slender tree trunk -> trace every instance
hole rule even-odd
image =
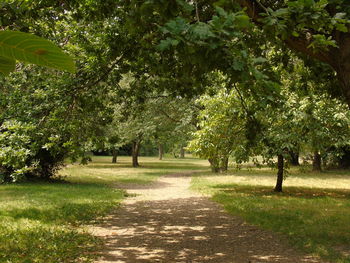
[[[282,154],[278,155],[278,165],[277,180],[276,185],[274,189],[275,192],[282,192],[283,179],[284,169],[284,158]]]
[[[290,154],[290,164],[294,166],[298,166],[300,165],[299,160],[299,153],[297,152],[292,152],[292,151],[288,154]]]
[[[134,142],[133,140],[132,147],[132,163],[133,167],[137,167],[139,166],[138,159],[139,152],[140,148],[140,142],[139,140],[135,140]]]
[[[180,158],[184,159],[185,157],[185,150],[183,146],[181,146],[180,153]]]
[[[162,160],[163,159],[164,151],[163,144],[159,143],[158,148],[159,152],[158,150],[159,154],[159,160]]]
[[[318,172],[322,170],[321,165],[321,156],[318,151],[316,151],[314,152],[313,161],[313,171],[318,171]]]
[[[112,163],[117,163],[117,157],[118,151],[115,149],[113,149],[112,152]]]

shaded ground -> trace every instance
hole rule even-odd
[[[174,174],[160,178],[157,182],[147,186],[133,185],[118,185],[134,196],[127,199],[122,207],[117,209],[98,226],[91,229],[95,235],[103,238],[106,244],[104,250],[100,252],[100,259],[95,263],[122,262],[130,263],[153,262],[202,262],[239,263],[280,262],[286,263],[309,262],[323,262],[318,259],[303,255],[288,246],[282,238],[272,233],[244,223],[240,218],[231,216],[225,213],[219,205],[189,190],[191,178],[189,174]]]

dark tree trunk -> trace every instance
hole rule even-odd
[[[290,164],[294,166],[298,166],[300,165],[299,160],[299,153],[297,152],[292,152],[291,150],[290,155]]]
[[[230,158],[226,157],[221,160],[220,169],[221,172],[226,172],[228,169],[228,163],[229,159]]]
[[[3,177],[4,178],[0,179],[0,184],[3,183],[8,183],[12,182],[12,179],[10,175],[13,171],[12,169],[9,169],[5,167],[1,166],[0,167],[0,171]]]
[[[350,149],[347,147],[345,147],[341,150],[343,151],[343,155],[342,156],[338,158],[338,164],[339,168],[343,169],[347,169],[350,168]]]
[[[318,171],[318,172],[322,170],[321,165],[321,154],[320,156],[319,152],[315,151],[314,153],[313,160],[313,171]]]
[[[181,146],[180,153],[180,158],[183,158],[181,159],[185,158],[185,151],[184,147]]]
[[[347,33],[342,33],[341,39],[338,40],[338,44],[339,48],[337,48],[333,55],[333,57],[336,62],[335,66],[333,66],[337,73],[338,80],[344,96],[349,107],[350,107],[350,35],[347,31]]]
[[[276,185],[274,189],[275,192],[282,192],[283,179],[284,169],[284,159],[283,155],[278,155],[278,165],[277,180]]]
[[[117,163],[117,159],[118,151],[115,149],[113,149],[112,152],[112,163]]]
[[[138,159],[140,147],[140,142],[139,140],[135,140],[134,142],[133,140],[132,147],[132,165],[133,167],[137,167],[139,166]]]
[[[161,143],[158,145],[159,155],[159,160],[162,160],[163,159],[164,151],[163,145]]]

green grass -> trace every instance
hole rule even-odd
[[[49,183],[23,183],[11,185],[0,185],[0,263],[56,263],[91,262],[95,256],[94,252],[99,248],[102,242],[88,233],[84,224],[90,223],[97,218],[106,214],[114,207],[118,205],[124,196],[123,192],[112,187],[119,183],[138,183],[143,184],[151,182],[163,174],[179,172],[185,170],[199,170],[202,164],[200,160],[191,159],[179,160],[168,159],[161,162],[154,158],[140,158],[141,167],[136,169],[130,166],[130,157],[122,157],[119,164],[111,164],[111,157],[93,157],[93,162],[87,166],[71,165],[61,171],[61,176],[65,177],[65,182]]]
[[[171,158],[167,158],[161,161],[156,158],[150,157],[140,157],[139,160],[140,166],[136,169],[131,166],[131,158],[126,156],[118,157],[118,164],[111,164],[111,157],[97,157],[93,157],[93,162],[87,166],[77,165],[69,165],[68,168],[61,172],[61,176],[66,176],[70,181],[79,183],[84,182],[103,184],[133,183],[144,184],[150,183],[158,178],[159,176],[170,173],[175,173],[183,171],[194,171],[202,169],[207,169],[208,166],[207,161],[194,158],[179,159]]]
[[[318,255],[335,263],[350,263],[350,171],[337,171],[321,173],[301,172],[295,169],[285,182],[284,193],[274,193],[272,189],[275,183],[276,171],[254,169],[246,170],[232,171],[227,174],[215,175],[207,173],[193,178],[192,187],[197,190],[211,196],[216,201],[222,204],[229,213],[243,217],[249,223],[281,233],[287,237],[291,244],[306,252]]]
[[[73,262],[80,257],[85,257],[85,261],[89,263],[88,251],[99,245],[99,241],[87,233],[80,225],[89,222],[98,216],[103,215],[115,205],[119,203],[123,196],[122,192],[102,185],[90,184],[48,183],[24,184],[0,186],[0,262],[9,262],[13,263],[22,262]]]

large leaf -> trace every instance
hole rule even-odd
[[[64,53],[61,49],[51,42],[47,40],[34,35],[17,31],[9,31],[0,31],[0,57],[4,57],[0,59],[0,68],[5,70],[0,71],[6,73],[10,68],[10,60],[16,61],[17,60],[27,62],[70,72],[75,72],[75,65],[73,59]],[[7,58],[7,61],[3,60],[3,58]],[[7,62],[7,63],[3,64],[3,62]]]
[[[0,73],[1,73],[5,75],[9,74],[10,72],[14,71],[15,67],[15,60],[6,58],[4,57],[0,57]]]

